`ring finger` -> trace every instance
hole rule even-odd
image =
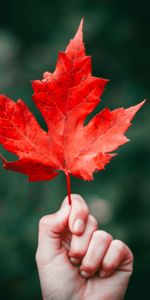
[[[81,275],[85,278],[92,277],[97,271],[100,267],[106,252],[112,240],[112,239],[111,235],[106,232],[101,230],[98,230],[93,233],[87,252],[82,261],[82,263],[80,267],[80,271]]]

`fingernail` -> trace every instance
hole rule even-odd
[[[83,276],[81,277],[87,278],[91,276],[87,273],[88,272],[83,271],[82,271],[79,273]]]
[[[70,261],[74,264],[76,265],[80,264],[80,263],[79,259],[72,257],[70,257]]]
[[[101,278],[105,278],[107,275],[106,271],[102,270],[101,270],[99,274],[100,279]]]
[[[79,219],[77,219],[74,224],[73,229],[74,232],[77,233],[82,233],[83,232],[85,227],[85,222],[84,224],[83,220]]]

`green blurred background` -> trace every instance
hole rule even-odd
[[[14,0],[1,2],[0,13],[0,93],[5,93],[16,101],[19,97],[24,100],[35,115],[44,129],[45,125],[38,111],[31,100],[32,91],[30,81],[34,79],[40,79],[44,71],[53,71],[59,50],[64,50],[69,41],[74,35],[82,16],[85,16],[84,33],[84,38],[86,45],[87,53],[93,56],[93,74],[111,80],[106,89],[97,111],[106,106],[113,108],[133,105],[144,99],[149,97],[150,41],[150,22],[148,1],[131,1],[103,0],[99,1],[81,0],[72,1],[68,0],[57,1],[51,0]],[[79,193],[84,196],[92,212],[97,218],[102,229],[106,229],[116,238],[124,240],[131,248],[135,256],[134,271],[126,296],[127,300],[150,299],[149,291],[150,265],[150,183],[149,172],[150,160],[149,156],[150,142],[149,106],[148,101],[136,116],[127,134],[131,141],[118,150],[119,155],[113,159],[103,172],[96,173],[93,182],[85,182],[72,177],[72,192]],[[66,194],[65,176],[61,174],[53,181],[29,183],[24,175],[7,171],[1,168],[0,175],[0,273],[1,277],[0,284],[0,299],[23,299],[41,299],[40,287],[34,258],[37,245],[37,236],[38,222],[41,216],[57,210]],[[1,147],[1,152],[9,159],[13,159],[13,155],[6,153]]]

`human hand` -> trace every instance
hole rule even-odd
[[[81,196],[75,194],[71,195],[72,201],[71,207],[66,196],[59,211],[53,214],[42,217],[39,223],[39,231],[38,246],[36,254],[36,260],[38,268],[42,292],[43,300],[119,300],[123,299],[128,283],[131,273],[132,275],[133,256],[131,250],[121,240],[113,240],[110,234],[104,231],[98,229],[97,221],[93,216],[89,214],[88,208],[85,202]]]

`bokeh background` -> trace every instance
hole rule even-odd
[[[148,1],[92,0],[64,0],[60,1],[54,0],[14,0],[12,1],[2,1],[0,8],[0,91],[15,100],[22,98],[27,104],[37,118],[42,127],[45,128],[45,124],[38,111],[31,100],[32,91],[30,81],[34,79],[40,79],[44,71],[53,71],[59,50],[64,50],[69,41],[74,35],[81,18],[85,17],[84,32],[84,38],[86,45],[87,53],[93,57],[93,75],[110,79],[97,111],[108,105],[112,109],[117,107],[134,105],[145,98],[149,99],[150,89],[150,79],[149,75],[150,63],[150,23]],[[135,256],[134,271],[126,296],[126,300],[150,299],[149,291],[150,265],[150,181],[149,173],[150,161],[150,140],[149,105],[148,101],[134,119],[133,124],[126,135],[132,140],[117,151],[119,155],[113,159],[103,172],[96,173],[93,182],[85,182],[72,177],[72,192],[81,194],[86,200],[92,212],[97,218],[102,229],[107,230],[116,238],[124,240],[131,248]],[[41,299],[41,295],[37,271],[34,257],[37,245],[37,236],[38,222],[41,216],[57,210],[66,194],[65,176],[61,173],[56,180],[31,183],[27,182],[26,176],[1,169],[0,175],[0,299],[28,300]],[[1,153],[6,156],[8,160],[14,158],[10,153],[6,153],[1,147]]]

